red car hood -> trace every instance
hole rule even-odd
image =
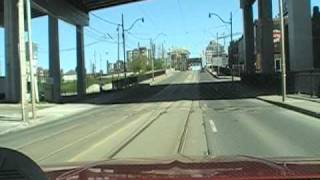
[[[68,164],[70,165],[43,167],[46,172],[49,179],[69,180],[108,179],[120,180],[129,179],[195,179],[199,180],[204,179],[290,179],[313,178],[320,178],[320,161],[310,159],[308,160],[295,158],[297,159],[263,159],[246,156],[238,156],[232,157],[203,158],[175,157],[173,161],[171,157],[169,160],[163,159],[143,159],[121,160],[111,160],[83,166],[84,165]]]

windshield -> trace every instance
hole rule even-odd
[[[38,0],[5,0],[0,3],[0,146],[17,150],[25,154],[41,166],[61,166],[74,163],[80,165],[113,159],[138,162],[149,161],[174,160],[180,157],[199,161],[223,157],[230,159],[241,156],[256,158],[261,160],[320,159],[320,97],[320,23],[319,0],[273,0],[146,0],[142,1],[130,0],[81,0],[42,1]]]

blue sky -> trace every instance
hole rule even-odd
[[[168,36],[159,36],[156,42],[159,46],[162,42],[166,49],[177,47],[187,48],[191,52],[191,56],[199,56],[210,40],[216,39],[216,32],[229,34],[229,27],[224,26],[217,18],[208,19],[208,12],[215,12],[225,19],[229,19],[231,10],[234,15],[234,33],[243,33],[242,18],[242,12],[238,0],[148,0],[140,2],[92,12],[99,16],[116,23],[121,23],[121,14],[124,14],[126,27],[130,26],[134,20],[141,17],[145,17],[145,23],[137,23],[135,27],[126,35],[127,41],[127,49],[136,48],[139,42],[141,46],[149,46],[149,42],[147,39],[154,38],[160,33],[164,33]],[[117,59],[117,44],[115,42],[117,37],[116,26],[103,22],[90,14],[90,26],[85,28],[85,44],[92,44],[85,47],[86,67],[88,72],[90,69],[90,63],[94,61],[94,54],[96,54],[97,69],[100,69],[100,58],[102,61],[102,68],[106,67],[106,61],[113,62]],[[76,68],[76,30],[74,26],[61,21],[59,22],[60,40],[60,49],[62,50],[60,55],[61,66],[65,71]],[[33,36],[33,41],[37,43],[39,47],[39,65],[48,69],[48,17],[37,18],[32,20]],[[0,68],[3,75],[4,57],[4,50],[3,29],[0,27]],[[113,38],[106,41],[101,41],[103,34],[109,33]],[[274,6],[274,15],[278,12],[277,5],[277,0],[273,0]],[[257,10],[256,3],[254,7],[254,16],[257,17]],[[120,53],[121,60],[123,58],[122,47]],[[316,4],[316,0],[312,0],[312,4]],[[228,43],[229,39],[225,42]]]

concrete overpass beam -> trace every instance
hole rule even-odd
[[[50,16],[49,15],[49,20],[48,22],[49,26],[48,31],[49,29],[49,75],[50,83],[49,81],[50,86],[50,90],[48,100],[52,102],[59,102],[61,97],[61,87],[60,89],[61,83],[60,60],[59,51],[59,32],[58,19],[54,17]]]
[[[76,7],[65,0],[33,0],[33,7],[38,9],[48,14],[49,15],[56,17],[67,22],[71,24],[78,25],[87,26],[89,23],[89,16],[87,12]]]
[[[21,87],[21,73],[24,78],[22,80],[22,84],[26,84],[26,75],[25,62],[26,64],[25,53],[24,24],[24,8],[23,4],[19,6],[19,0],[4,0],[4,17],[5,39],[5,48],[6,70],[6,100],[10,102],[14,102],[15,103],[20,102],[21,98],[21,90],[25,93],[27,87]],[[20,3],[24,3],[21,0]]]
[[[274,69],[274,55],[273,34],[273,28],[272,7],[272,0],[259,0],[258,3],[259,17],[258,26],[258,30],[260,42],[258,45],[259,52],[261,60],[262,69],[262,73],[266,73],[269,74],[275,72]]]
[[[83,26],[77,25],[76,30],[77,28],[77,93],[80,98],[86,94],[86,76],[85,63],[85,59],[84,40],[84,30]]]
[[[310,0],[288,0],[288,12],[289,34],[289,48],[290,70],[295,72],[311,70],[313,69],[313,56],[312,35],[311,12],[311,7]]]
[[[252,4],[248,3],[241,3],[241,7],[243,10],[244,28],[244,32],[245,54],[245,64],[246,72],[250,74],[255,72],[255,67],[254,62],[255,64],[254,49],[254,34],[253,15]]]

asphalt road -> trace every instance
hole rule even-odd
[[[281,108],[255,99],[257,95],[267,93],[246,86],[237,81],[233,83],[228,79],[215,79],[209,74],[205,72],[176,72],[171,76],[152,86],[141,86],[115,93],[102,95],[85,101],[89,103],[102,104],[97,108],[89,112],[84,112],[75,116],[21,131],[0,136],[0,145],[6,147],[13,148],[25,153],[41,165],[59,164],[67,162],[80,162],[97,161],[112,158],[150,158],[169,157],[179,154],[190,156],[201,156],[208,155],[219,156],[244,155],[262,157],[320,157],[320,143],[319,139],[320,125],[319,119],[314,118]]]

